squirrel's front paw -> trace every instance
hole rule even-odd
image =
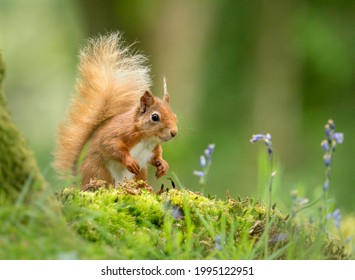
[[[126,160],[124,164],[128,170],[129,171],[134,174],[137,175],[140,173],[140,167],[137,161],[133,158],[130,158]]]
[[[155,165],[157,168],[155,175],[156,179],[157,179],[164,175],[168,172],[169,168],[169,166],[168,164],[165,160],[161,159],[162,160],[157,160],[155,163]]]

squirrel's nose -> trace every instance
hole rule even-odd
[[[174,130],[170,132],[172,138],[173,138],[177,135],[177,131]]]

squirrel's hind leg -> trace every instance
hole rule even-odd
[[[113,185],[114,187],[114,180],[110,172],[105,165],[100,161],[94,157],[87,157],[84,161],[80,169],[80,173],[82,177],[82,190],[87,190],[93,188],[98,188],[100,184],[101,185]],[[92,181],[95,180],[95,182]]]

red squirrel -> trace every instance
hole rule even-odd
[[[164,78],[164,95],[163,99],[153,96],[150,90],[151,80],[149,73],[150,69],[145,63],[147,59],[142,54],[133,53],[124,43],[119,33],[114,33],[90,39],[85,47],[80,51],[78,71],[79,75],[76,86],[76,93],[73,97],[67,120],[59,126],[58,138],[54,166],[60,172],[70,170],[76,171],[78,160],[85,144],[89,141],[89,150],[79,169],[79,173],[82,178],[82,190],[89,184],[91,179],[103,180],[112,185],[117,185],[125,179],[133,178],[147,180],[147,167],[148,163],[156,167],[156,179],[166,174],[169,168],[168,164],[162,157],[162,151],[161,144],[174,138],[177,134],[177,118],[170,108],[166,83]]]

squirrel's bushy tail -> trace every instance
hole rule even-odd
[[[80,52],[79,71],[79,75],[76,86],[76,93],[72,101],[67,120],[59,126],[58,140],[55,155],[54,167],[59,171],[63,172],[70,169],[75,170],[77,161],[85,144],[97,127],[109,118],[117,114],[127,112],[131,107],[139,105],[139,100],[146,90],[149,90],[151,83],[149,67],[145,65],[146,59],[143,55],[137,54],[132,54],[129,47],[125,46],[119,33],[114,33],[89,40],[87,44]]]

